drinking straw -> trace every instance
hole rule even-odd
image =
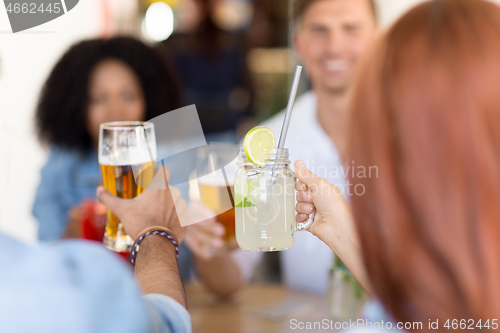
[[[287,132],[288,130],[292,112],[295,101],[301,74],[302,70],[302,66],[297,66],[295,72],[287,107],[285,112],[285,116],[283,124],[277,149],[281,149],[284,148],[284,144],[286,139]],[[276,179],[276,170],[274,166],[273,167],[272,176],[270,184],[270,189],[272,189]]]
[[[279,149],[284,148],[284,145],[288,129],[295,100],[302,70],[302,66],[297,66],[296,69],[289,98],[287,106],[284,120],[280,136],[279,142],[277,148]]]

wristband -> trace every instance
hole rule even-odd
[[[136,239],[140,236],[150,231],[154,231],[158,230],[160,231],[164,231],[170,234],[171,235],[173,235],[173,233],[171,230],[171,229],[161,226],[153,226],[146,228],[142,230],[142,231],[137,234],[138,235]]]
[[[133,266],[135,266],[135,263],[136,257],[140,249],[140,244],[142,240],[146,237],[150,235],[160,235],[168,238],[173,244],[175,248],[176,254],[176,259],[178,259],[179,255],[179,246],[177,242],[173,236],[172,236],[167,232],[163,230],[157,230],[157,228],[153,228],[156,230],[147,231],[135,240],[132,246],[130,254],[130,260]],[[148,228],[144,230],[151,229],[149,228]],[[167,228],[163,228],[161,229],[165,229]]]

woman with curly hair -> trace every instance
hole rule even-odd
[[[89,198],[95,198],[95,187],[101,183],[101,178],[96,150],[98,145],[99,127],[101,123],[113,121],[142,121],[150,119],[182,106],[181,91],[172,71],[164,61],[164,57],[152,48],[130,37],[116,37],[116,38],[86,40],[73,45],[63,56],[52,71],[43,88],[36,114],[36,121],[39,136],[42,142],[50,145],[50,156],[43,169],[33,208],[33,215],[39,220],[39,239],[45,241],[54,240],[76,232],[68,232],[67,226],[77,226],[82,212],[82,203]]]
[[[99,39],[83,41],[71,47],[56,65],[43,88],[36,116],[39,135],[42,141],[50,146],[50,156],[42,171],[33,209],[33,215],[39,220],[39,240],[50,241],[65,237],[79,237],[81,220],[86,200],[95,198],[95,189],[102,182],[97,155],[99,128],[101,123],[115,121],[142,121],[151,119],[182,106],[182,94],[174,73],[164,60],[165,56],[160,50],[154,49],[130,37],[118,37],[109,39]],[[210,219],[186,228],[186,240],[181,246],[179,269],[184,279],[189,279],[196,272],[209,289],[221,297],[226,297],[241,287],[243,279],[231,251],[220,251],[219,256],[207,258],[201,255],[199,249],[205,244],[220,244],[224,228],[214,219]],[[206,208],[199,205],[190,205],[191,216],[202,214]],[[190,172],[183,164],[176,173]],[[187,200],[187,186],[180,190]]]

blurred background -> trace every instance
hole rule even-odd
[[[203,22],[205,16],[210,13],[212,25],[202,40],[208,40],[216,35],[224,36],[221,47],[227,50],[227,58],[221,60],[216,70],[225,73],[226,83],[232,80],[238,84],[221,84],[199,112],[206,134],[216,139],[227,135],[229,129],[237,127],[238,131],[229,132],[230,140],[235,141],[254,124],[267,118],[285,107],[291,76],[297,61],[291,49],[289,19],[292,0],[216,0],[205,6],[194,0],[87,0],[79,2],[74,9],[58,19],[24,32],[12,35],[6,12],[0,8],[0,230],[26,241],[36,241],[37,226],[31,212],[36,187],[39,181],[40,169],[47,159],[47,150],[39,144],[34,131],[34,112],[41,87],[53,65],[70,45],[84,38],[103,37],[119,34],[129,34],[168,50],[185,86],[188,105],[207,98],[202,89],[210,85],[211,72],[192,74],[192,64],[198,60],[184,56],[191,46],[189,39],[180,37],[193,36],[195,27]],[[387,27],[402,13],[421,0],[378,0],[379,23],[382,28]],[[226,122],[220,122],[229,111],[236,115]],[[235,77],[231,77],[231,64],[239,69]],[[301,90],[307,89],[307,80],[303,80]],[[210,117],[203,116],[210,113]]]

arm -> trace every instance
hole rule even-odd
[[[217,255],[208,260],[195,256],[195,264],[200,277],[209,290],[221,298],[227,298],[240,289],[243,285],[243,281],[240,270],[238,266],[232,257],[230,251],[226,250],[221,250],[221,252]]]
[[[205,257],[200,255],[195,257],[196,268],[200,278],[210,291],[222,299],[229,297],[240,289],[249,282],[253,274],[255,268],[262,258],[263,252],[247,252],[240,249],[233,249],[230,244],[228,249],[221,249],[216,256],[211,256]],[[186,241],[188,237],[188,233],[186,230]]]
[[[344,263],[368,293],[372,295],[372,289],[361,256],[361,250],[350,206],[339,190],[325,179],[321,178],[309,171],[302,161],[296,161],[295,166],[296,174],[299,180],[296,184],[297,196],[297,212],[296,221],[301,222],[306,221],[311,213],[315,212],[315,219],[308,230],[328,245],[332,250]]]
[[[179,190],[171,187],[164,189],[147,189],[134,199],[128,200],[117,198],[101,186],[97,190],[98,200],[118,216],[128,235],[135,239],[139,236],[141,231],[149,227],[158,226],[169,228],[173,237],[180,243],[183,239],[184,231],[179,222],[187,213],[187,207],[185,201],[181,198]],[[175,249],[171,241],[162,236],[150,235],[141,242],[139,251],[137,255],[136,270],[135,274],[138,282],[145,294],[162,294],[170,297],[184,306],[186,305],[183,286],[181,281],[175,256]],[[157,181],[163,177],[163,170],[159,171],[155,177]]]
[[[196,201],[190,202],[189,212],[191,222],[197,222],[186,227],[185,241],[187,246],[194,255],[194,264],[199,277],[209,290],[220,298],[226,298],[238,290],[243,286],[243,280],[241,276],[240,269],[232,256],[232,249],[227,249],[222,238],[225,232],[224,226],[218,222],[214,216],[214,212],[200,202]]]
[[[175,253],[175,249],[171,241],[162,236],[154,235],[150,235],[143,240],[140,245],[140,250],[137,255],[135,269],[135,277],[144,294],[151,294],[153,293],[167,295],[186,307],[186,299],[181,279],[179,273]]]

